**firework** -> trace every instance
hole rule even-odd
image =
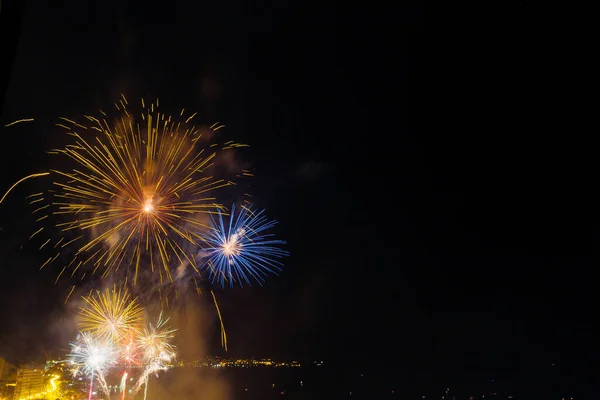
[[[167,324],[169,319],[163,320],[161,312],[155,325],[149,324],[148,329],[144,329],[140,334],[139,339],[139,344],[143,351],[144,370],[137,383],[135,389],[137,392],[144,384],[144,400],[146,397],[149,376],[163,370],[167,370],[170,364],[174,359],[176,355],[175,350],[175,346],[170,343],[174,336],[176,330],[170,328]]]
[[[22,178],[12,185],[5,193],[0,199],[0,204],[1,204],[9,193],[17,186],[24,181],[33,178],[44,176],[46,176],[50,174],[49,172],[45,172],[43,173],[38,173],[29,175]]]
[[[190,123],[195,114],[185,119],[183,110],[177,118],[158,112],[158,101],[147,107],[142,99],[142,113],[138,119],[127,107],[127,101],[124,96],[115,106],[118,115],[114,123],[109,122],[106,112],[97,117],[86,115],[83,124],[63,117],[58,125],[65,129],[74,141],[63,148],[55,149],[49,153],[67,157],[74,165],[71,171],[51,170],[55,176],[52,203],[54,207],[52,214],[59,219],[56,224],[65,234],[54,246],[74,247],[74,258],[65,269],[70,267],[73,275],[80,267],[93,273],[99,270],[104,278],[118,269],[122,265],[131,266],[135,286],[141,266],[159,275],[160,284],[173,280],[170,267],[183,264],[195,266],[194,257],[186,249],[196,244],[199,238],[198,231],[204,227],[202,215],[216,212],[220,208],[212,194],[214,190],[230,185],[231,181],[215,178],[209,173],[219,151],[245,146],[229,141],[222,146],[203,145],[202,133]],[[210,129],[216,131],[223,126],[215,124]]]
[[[140,333],[138,340],[139,345],[143,351],[144,364],[151,364],[157,360],[173,359],[175,355],[175,347],[170,343],[173,338],[176,331],[175,329],[171,329],[167,324],[170,319],[162,319],[162,313],[160,313],[156,324],[154,325],[150,323],[147,329],[143,329]]]
[[[81,308],[78,317],[78,324],[81,331],[90,333],[100,340],[104,340],[116,346],[132,335],[132,330],[136,330],[142,324],[142,314],[143,310],[136,299],[132,299],[128,292],[123,289],[117,289],[115,284],[112,289],[107,288],[103,291],[99,291],[83,298],[85,302],[85,306]]]
[[[34,118],[27,118],[23,119],[20,119],[4,125],[5,128],[8,127],[21,123],[28,122],[33,122],[34,120]]]
[[[56,381],[61,377],[58,375],[53,375],[53,377],[49,380],[50,386],[51,384],[51,390],[49,391],[56,391],[58,388],[58,384]]]
[[[129,329],[119,344],[120,356],[120,362],[124,364],[126,367],[137,366],[141,365],[141,350],[138,343],[138,336],[139,332],[136,327],[136,329]]]
[[[217,217],[211,216],[211,228],[203,239],[207,246],[199,252],[199,257],[204,260],[203,266],[208,272],[209,278],[213,283],[219,282],[223,287],[228,280],[232,287],[235,282],[251,284],[251,278],[261,284],[265,281],[268,272],[277,274],[283,264],[277,260],[289,254],[277,246],[287,242],[273,239],[273,235],[265,232],[276,225],[276,221],[268,220],[264,214],[264,210],[256,212],[245,206],[241,206],[241,210],[236,214],[233,206],[227,222],[224,221],[224,213],[219,211]]]
[[[71,344],[72,349],[69,357],[72,364],[76,367],[74,375],[82,374],[90,377],[89,400],[92,396],[94,377],[96,376],[104,392],[108,395],[109,391],[108,387],[104,378],[106,372],[116,361],[118,356],[118,352],[109,342],[99,340],[90,333],[81,332],[78,341]]]
[[[225,328],[219,306],[218,305],[216,297],[213,291],[211,290],[210,294],[211,293],[220,323],[221,331],[220,329],[221,335],[221,344],[223,348],[227,351],[227,337]]]
[[[125,398],[126,390],[126,386],[128,374],[129,373],[125,372],[124,373],[121,380],[120,386],[120,390],[122,393],[122,399],[120,400],[124,400]]]

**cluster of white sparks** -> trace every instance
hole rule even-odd
[[[135,364],[143,366],[142,373],[134,389],[136,393],[144,385],[144,400],[146,397],[148,380],[151,375],[169,369],[176,357],[176,347],[170,342],[174,339],[176,330],[170,328],[167,324],[170,319],[164,319],[161,312],[156,323],[149,323],[147,327],[137,329],[132,327],[128,336],[119,342],[109,340],[106,336],[98,335],[91,332],[80,332],[77,341],[71,344],[70,362],[74,367],[74,377],[84,375],[90,379],[89,399],[92,399],[94,381],[98,381],[103,392],[110,398],[110,393],[105,377],[107,372],[112,369],[124,364],[126,369]]]
[[[78,340],[72,344],[72,350],[70,356],[71,364],[75,365],[74,374],[75,377],[81,374],[90,377],[90,398],[91,398],[94,376],[98,380],[103,391],[108,395],[109,391],[105,378],[105,374],[111,367],[115,365],[118,359],[118,352],[115,347],[108,342],[97,339],[92,334],[83,332],[79,334]]]

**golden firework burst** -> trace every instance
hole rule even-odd
[[[86,115],[84,124],[64,117],[57,125],[65,129],[74,141],[62,148],[56,149],[50,153],[66,156],[73,165],[71,171],[52,170],[54,190],[52,196],[52,208],[41,206],[33,212],[51,211],[58,220],[56,224],[68,238],[63,237],[53,245],[59,250],[66,247],[75,254],[72,260],[61,272],[59,276],[69,267],[74,273],[82,267],[95,274],[98,270],[106,277],[123,265],[134,268],[132,280],[135,286],[141,266],[147,267],[152,273],[158,272],[160,283],[173,280],[171,269],[185,263],[198,271],[193,253],[196,245],[201,239],[199,232],[208,229],[202,214],[214,213],[222,209],[213,194],[215,190],[234,184],[228,180],[215,178],[210,172],[218,152],[245,146],[231,141],[220,146],[201,140],[203,133],[190,122],[196,114],[186,118],[183,110],[177,118],[161,113],[158,109],[158,101],[147,106],[142,99],[142,112],[137,119],[127,108],[127,101],[124,96],[115,106],[117,114],[116,122],[109,123],[107,114],[103,112],[101,117]],[[223,126],[215,124],[209,128],[212,133]],[[43,201],[43,195],[31,199],[31,203]],[[44,265],[57,259],[50,257]]]
[[[118,289],[115,284],[113,287],[104,289],[83,297],[85,305],[80,310],[77,320],[79,328],[81,332],[88,332],[99,340],[104,340],[115,345],[121,343],[132,330],[138,330],[143,322],[143,310],[135,298],[132,298],[130,294],[124,289]]]

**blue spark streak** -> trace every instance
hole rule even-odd
[[[219,210],[218,217],[211,216],[210,229],[204,238],[206,245],[198,254],[203,260],[202,268],[208,271],[208,279],[213,283],[219,282],[223,288],[228,280],[232,288],[237,281],[242,287],[244,282],[251,286],[251,279],[256,281],[261,287],[270,272],[276,275],[283,265],[278,259],[282,258],[288,255],[287,251],[280,249],[277,245],[287,244],[285,241],[273,239],[274,235],[266,232],[278,223],[273,220],[268,220],[264,214],[264,210],[256,211],[244,206],[236,214],[234,205],[228,218],[228,223],[224,222],[224,214]]]

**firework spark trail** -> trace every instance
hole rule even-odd
[[[81,373],[90,378],[90,383],[89,398],[91,399],[93,388],[94,376],[98,380],[103,391],[109,396],[109,390],[104,377],[105,372],[116,362],[118,351],[107,342],[99,340],[89,333],[81,332],[78,341],[71,344],[71,352],[69,355],[70,362],[76,366],[74,375]]]
[[[218,305],[216,297],[213,291],[211,290],[210,292],[211,294],[216,308],[220,323],[221,340],[221,344],[225,351],[227,351],[227,337],[225,328],[220,310],[219,306]]]
[[[29,175],[19,180],[10,187],[0,199],[0,204],[1,204],[9,193],[18,185],[22,182],[29,179],[37,177],[45,176],[50,174],[50,172],[46,172],[42,173],[38,173]]]
[[[176,330],[167,326],[169,319],[163,320],[162,313],[160,313],[156,325],[149,324],[148,328],[140,332],[139,343],[144,352],[143,359],[145,367],[134,389],[137,392],[145,384],[144,397],[145,400],[149,376],[169,368],[176,355],[175,346],[169,342],[174,338]]]
[[[58,387],[58,384],[55,382],[61,377],[57,375],[54,375],[49,381],[49,382],[51,386],[51,391],[56,391]]]
[[[123,400],[125,399],[126,391],[126,386],[128,374],[127,372],[124,372],[121,380],[120,387],[120,391],[122,392],[122,396],[121,400]]]
[[[3,126],[6,127],[10,127],[19,123],[30,122],[34,121],[36,119],[32,118],[26,118],[18,120],[12,122],[5,125]]]
[[[214,213],[221,209],[212,194],[215,190],[234,184],[227,180],[214,178],[209,172],[219,152],[246,146],[228,141],[222,146],[210,145],[202,147],[199,140],[202,134],[190,122],[193,116],[186,119],[182,115],[174,118],[158,111],[158,101],[148,106],[142,101],[141,120],[134,118],[127,108],[127,101],[124,96],[115,106],[120,117],[111,125],[105,112],[99,117],[86,115],[84,124],[62,117],[59,125],[74,139],[70,145],[49,152],[67,157],[75,164],[71,171],[52,171],[55,175],[52,215],[61,220],[56,224],[65,234],[71,231],[78,232],[75,239],[60,246],[75,246],[75,254],[70,266],[73,275],[80,267],[95,274],[99,269],[103,278],[118,270],[121,265],[131,266],[133,275],[132,284],[136,284],[141,267],[146,267],[159,277],[160,283],[172,281],[171,266],[176,263],[190,265],[198,273],[193,255],[185,250],[185,243],[195,245],[200,238],[198,232],[205,228],[200,215]],[[217,130],[221,126],[213,125],[210,129]]]
[[[199,259],[206,259],[201,266],[208,271],[209,278],[213,283],[217,282],[224,286],[227,280],[232,287],[235,282],[251,284],[250,277],[262,285],[267,276],[267,272],[277,274],[283,264],[276,259],[289,255],[288,253],[276,246],[287,243],[285,241],[272,239],[273,235],[264,232],[275,226],[277,222],[268,220],[264,214],[264,210],[256,212],[250,208],[242,205],[236,215],[234,205],[232,208],[228,223],[224,223],[224,213],[219,210],[217,218],[211,216],[211,228],[203,239],[207,246],[198,253]]]
[[[103,291],[99,291],[94,294],[82,297],[86,304],[80,310],[77,320],[79,328],[82,332],[89,332],[99,339],[107,341],[115,346],[123,343],[132,330],[138,329],[142,322],[143,310],[135,298],[131,298],[128,292],[124,289],[117,289],[115,284],[112,289],[107,288]]]

